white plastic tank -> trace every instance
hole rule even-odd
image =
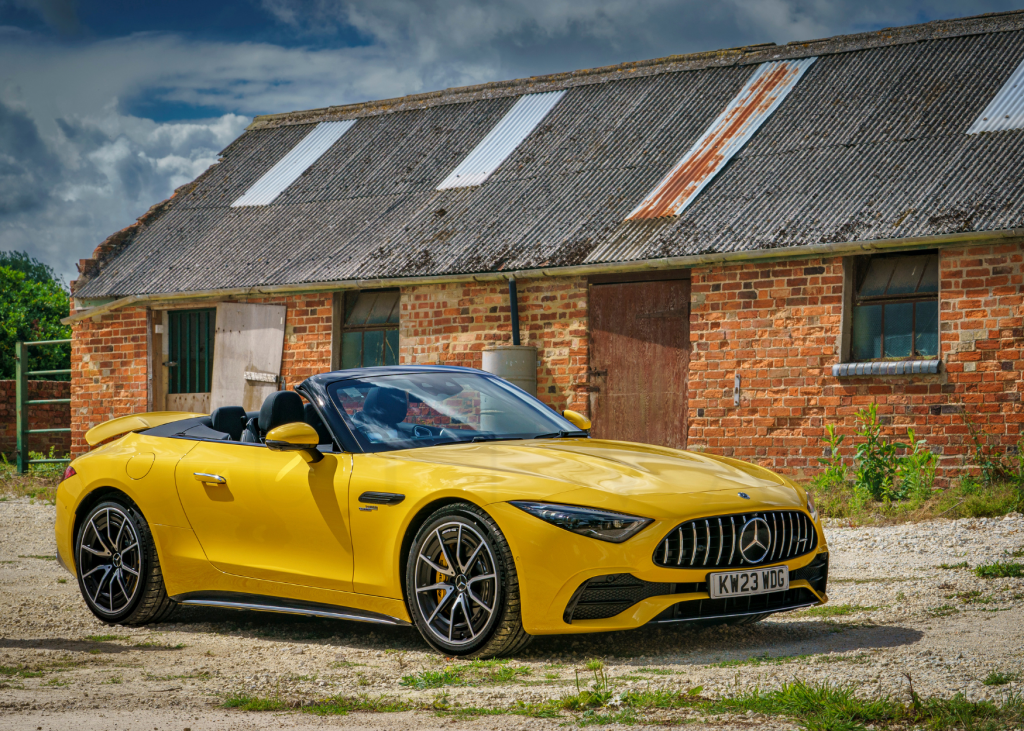
[[[482,370],[498,376],[512,383],[533,396],[537,395],[537,352],[534,346],[494,346],[483,350]],[[518,426],[507,422],[508,414],[490,402],[490,398],[484,395],[481,402],[481,432],[499,432],[518,431]]]
[[[528,393],[537,396],[537,348],[530,346],[503,345],[486,348],[482,352],[482,370],[498,376],[514,384]]]

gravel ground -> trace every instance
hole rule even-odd
[[[427,649],[414,630],[273,615],[198,608],[181,609],[169,623],[133,629],[103,625],[85,608],[74,580],[53,561],[53,507],[10,498],[0,503],[0,667],[0,729],[303,729],[337,725],[365,729],[494,728],[557,728],[561,721],[506,715],[459,721],[424,711],[321,718],[293,711],[260,714],[221,709],[224,698],[233,693],[273,696],[298,706],[332,695],[387,695],[430,704],[440,690],[415,690],[400,684],[401,678],[446,667],[446,660]],[[1020,691],[1020,682],[988,687],[981,682],[991,671],[1024,675],[1024,579],[979,579],[967,568],[941,569],[939,564],[989,564],[1024,546],[1024,517],[1014,515],[1001,519],[937,521],[888,527],[851,528],[833,524],[826,528],[831,549],[830,617],[813,612],[783,614],[749,627],[704,629],[682,626],[601,635],[541,637],[505,667],[520,669],[514,682],[495,682],[479,669],[474,686],[447,686],[448,702],[480,707],[506,707],[516,701],[539,701],[575,691],[576,672],[588,659],[601,658],[616,689],[702,687],[704,696],[725,696],[754,687],[769,688],[797,679],[855,684],[866,692],[906,693],[908,673],[920,695],[949,697],[961,691],[972,701]],[[708,722],[719,728],[788,728],[776,720],[754,717],[716,717]]]

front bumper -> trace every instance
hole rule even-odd
[[[508,504],[500,503],[487,506],[512,547],[519,578],[524,628],[531,634],[565,634],[632,629],[651,622],[677,622],[787,611],[826,602],[828,547],[819,525],[816,549],[788,560],[768,563],[757,568],[785,565],[790,569],[790,590],[736,599],[711,599],[707,587],[707,574],[723,570],[704,568],[665,568],[655,565],[652,556],[661,539],[678,522],[657,520],[641,533],[620,545],[580,536],[548,524]]]

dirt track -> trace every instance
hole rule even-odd
[[[849,613],[828,617],[788,614],[748,627],[724,629],[653,628],[609,635],[540,638],[505,667],[466,671],[471,684],[419,690],[403,685],[401,678],[446,668],[447,662],[426,648],[414,631],[342,622],[196,608],[181,609],[169,623],[138,629],[105,626],[87,612],[73,579],[53,561],[52,507],[14,498],[0,503],[0,702],[0,729],[305,729],[344,724],[346,728],[556,728],[561,721],[502,715],[459,721],[427,711],[321,718],[294,711],[256,714],[220,708],[226,696],[238,692],[278,698],[297,707],[331,695],[395,696],[428,705],[447,690],[446,703],[482,707],[507,707],[516,701],[540,701],[574,691],[576,672],[588,658],[601,658],[616,689],[703,687],[703,695],[720,696],[757,685],[771,687],[796,678],[850,683],[905,694],[907,672],[919,694],[949,696],[962,691],[970,698],[995,698],[1021,685],[985,686],[981,681],[992,671],[1024,675],[1024,579],[979,579],[968,569],[940,569],[940,563],[976,565],[1006,558],[1006,552],[1024,546],[1024,519],[943,521],[886,528],[828,528],[831,549],[830,606],[851,605]],[[789,728],[771,719],[715,717],[713,724]]]

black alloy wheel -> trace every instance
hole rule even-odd
[[[411,545],[406,567],[405,586],[406,600],[415,625],[429,645],[448,655],[488,657],[510,654],[526,646],[531,637],[522,629],[518,578],[510,548],[496,523],[483,510],[473,505],[461,503],[443,507],[431,515],[420,527]]]
[[[77,527],[75,543],[76,572],[81,593],[91,611],[103,621],[114,624],[142,624],[165,619],[176,606],[167,596],[153,538],[148,525],[136,506],[128,500],[113,499],[102,502],[92,508]]]

